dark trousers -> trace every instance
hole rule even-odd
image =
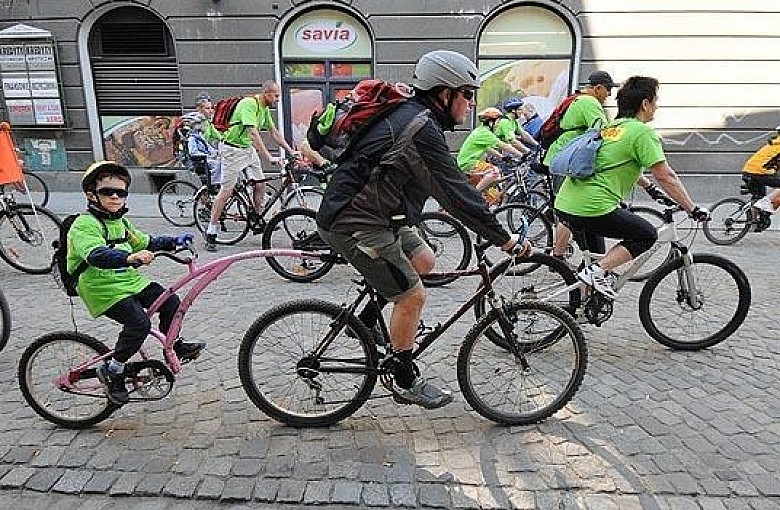
[[[657,241],[657,231],[655,227],[643,218],[625,209],[619,207],[613,211],[603,216],[589,217],[575,216],[556,210],[560,220],[564,222],[574,233],[589,234],[608,238],[621,239],[620,244],[628,250],[633,258],[648,250]]]
[[[116,303],[103,314],[124,326],[118,337],[113,358],[118,361],[123,363],[130,359],[140,348],[151,330],[151,322],[145,311],[165,290],[159,283],[152,282],[137,294],[126,298]],[[159,309],[160,331],[165,334],[169,329],[175,313],[180,303],[178,296],[172,294]]]

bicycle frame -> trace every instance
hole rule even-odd
[[[252,250],[222,257],[199,267],[197,258],[194,254],[186,259],[167,254],[168,258],[187,265],[188,273],[177,280],[164,291],[146,311],[149,317],[155,314],[167,299],[183,287],[195,281],[193,285],[182,299],[176,311],[167,335],[153,327],[149,334],[159,341],[163,348],[166,363],[174,375],[181,371],[181,363],[172,348],[178,338],[187,312],[199,295],[214,281],[233,264],[240,261],[271,256],[277,257],[286,256],[307,259],[322,259],[328,256],[296,250]],[[81,374],[90,367],[111,357],[114,351],[112,350],[107,353],[82,362],[57,378],[54,383],[61,389],[70,389],[79,378]],[[142,347],[138,353],[144,361],[151,358]]]

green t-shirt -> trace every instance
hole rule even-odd
[[[517,120],[507,117],[502,117],[497,123],[494,130],[497,137],[502,141],[506,143],[512,143],[516,138],[516,134],[518,130]]]
[[[134,268],[102,269],[90,265],[80,276],[77,289],[88,310],[93,317],[99,316],[116,303],[124,298],[135,295],[151,283],[151,280]],[[104,237],[103,228],[99,220],[90,213],[80,215],[73,223],[68,233],[67,270],[72,273],[80,263],[85,260],[94,249],[107,246],[107,241]],[[147,247],[150,239],[148,234],[138,230],[126,219],[104,220],[109,239],[122,239],[127,231],[128,241],[114,246],[118,250],[134,253]]]
[[[560,121],[560,127],[565,130],[570,128],[570,131],[564,131],[550,146],[543,161],[544,164],[549,167],[554,157],[564,145],[574,138],[584,133],[589,127],[599,125],[597,121],[598,119],[602,125],[607,125],[607,117],[602,105],[595,97],[586,94],[582,94],[575,100],[571,103]]]
[[[575,216],[593,217],[608,214],[618,207],[620,202],[629,194],[641,175],[643,169],[647,168],[666,160],[660,138],[651,127],[635,118],[628,119],[624,118],[615,121],[602,130],[603,142],[596,156],[596,173],[592,178],[582,179],[566,178],[555,200],[555,208]],[[600,167],[606,170],[599,171]]]
[[[459,151],[457,158],[457,163],[462,172],[466,172],[470,171],[488,149],[497,148],[500,142],[499,138],[496,135],[489,127],[483,125],[474,129],[467,137],[464,141]]]
[[[270,109],[266,106],[261,104],[259,100],[256,96],[244,97],[236,106],[230,121],[231,126],[225,133],[222,139],[226,142],[242,147],[248,147],[252,144],[252,140],[248,132],[248,127],[254,127],[260,130],[269,130],[275,126],[271,114]]]
[[[208,142],[214,143],[220,141],[223,137],[223,133],[217,130],[209,120],[205,120],[202,125],[202,133]]]

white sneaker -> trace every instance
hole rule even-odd
[[[617,294],[612,285],[614,279],[609,275],[598,265],[594,263],[586,267],[577,274],[578,278],[598,292],[611,300],[616,300]]]
[[[778,208],[773,205],[769,198],[769,196],[765,196],[754,203],[753,206],[759,209],[767,212],[773,214],[777,212]]]

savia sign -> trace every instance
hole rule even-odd
[[[322,20],[317,20],[305,24],[298,28],[295,33],[295,39],[297,44],[305,50],[317,53],[322,53],[345,49],[354,44],[357,39],[357,33],[356,28],[344,21]]]

